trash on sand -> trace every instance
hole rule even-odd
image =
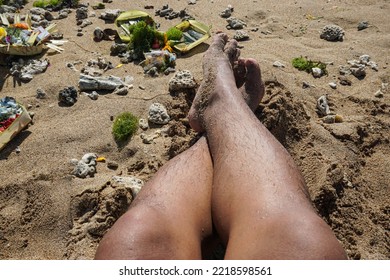
[[[27,111],[21,104],[17,103],[15,99],[7,96],[0,99],[0,150],[14,137],[22,130],[31,122],[31,118]]]
[[[186,20],[175,26],[175,27],[183,32],[183,38],[177,42],[174,42],[173,47],[176,51],[183,53],[187,52],[204,42],[211,36],[210,31],[211,27],[199,22],[195,20]]]
[[[45,28],[41,26],[34,28],[31,27],[31,17],[28,13],[25,18],[25,22],[21,22],[20,18],[20,14],[15,14],[14,17],[13,24],[10,24],[5,14],[0,14],[0,18],[3,26],[0,26],[0,53],[15,55],[27,56],[39,54],[43,51],[45,46],[59,52],[64,50],[50,42],[51,33],[58,31],[55,23],[51,24]]]
[[[169,51],[165,50],[164,51],[160,50],[153,50],[153,51],[146,53],[144,53],[145,58],[146,59],[139,64],[144,68],[144,72],[148,72],[151,68],[156,67],[158,71],[164,71],[169,67],[173,67],[175,66],[176,56],[174,53],[170,53]]]

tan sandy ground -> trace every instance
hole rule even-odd
[[[286,1],[257,0],[239,1],[214,1],[198,0],[196,5],[188,5],[186,0],[165,1],[175,10],[185,9],[198,20],[213,26],[213,32],[221,30],[232,36],[234,32],[226,29],[226,21],[218,15],[229,3],[234,5],[233,16],[246,21],[251,40],[242,43],[242,56],[255,58],[260,62],[268,91],[257,113],[259,117],[292,154],[303,173],[315,205],[322,216],[330,225],[352,259],[390,259],[389,243],[390,119],[390,90],[384,90],[384,98],[373,97],[383,83],[389,83],[390,3],[385,0],[312,1],[308,0]],[[79,73],[66,67],[66,62],[83,61],[76,68],[80,69],[87,61],[100,55],[115,64],[119,64],[119,58],[109,56],[111,42],[104,41],[97,43],[92,40],[92,30],[97,26],[104,28],[113,27],[97,17],[89,18],[94,24],[84,29],[84,36],[78,37],[74,10],[67,19],[57,21],[59,29],[68,41],[62,54],[45,54],[51,65],[44,74],[37,75],[30,83],[15,86],[5,66],[0,67],[0,79],[4,82],[0,96],[12,96],[25,105],[32,104],[30,111],[35,112],[34,123],[11,142],[0,153],[0,259],[91,259],[102,235],[126,208],[131,197],[122,189],[106,184],[113,175],[122,174],[147,179],[166,161],[186,147],[193,134],[183,118],[189,108],[184,96],[172,97],[168,90],[168,82],[172,75],[155,78],[145,77],[140,66],[129,64],[105,73],[122,77],[129,75],[134,76],[134,87],[127,96],[101,95],[96,102],[82,95],[73,107],[60,107],[57,100],[59,90],[65,87],[78,85]],[[169,128],[169,135],[157,138],[154,144],[143,144],[138,132],[129,143],[119,148],[111,136],[112,117],[124,111],[130,111],[140,117],[146,118],[150,104],[157,101],[167,105],[173,121],[161,128]],[[350,75],[351,86],[338,85],[335,91],[327,84],[338,79],[338,66],[367,53],[380,66],[378,71],[368,69],[366,78],[359,80]],[[81,158],[86,152],[93,152],[119,164],[118,170],[109,169],[106,163],[99,163],[96,176],[82,179],[71,176],[70,158]],[[291,59],[300,56],[332,63],[328,67],[329,75],[316,79],[291,67]],[[177,61],[176,70],[189,69],[199,82],[202,78],[201,65],[202,55],[208,44],[204,44]],[[323,124],[316,111],[316,100],[323,94],[328,95],[332,111],[343,116],[344,122],[335,124]],[[328,42],[319,38],[320,30],[327,24],[337,24],[346,31],[344,42]],[[146,3],[160,9],[160,1],[114,1],[105,8],[136,9],[144,10]],[[178,23],[179,19],[170,21],[155,16],[163,31]],[[37,88],[42,88],[49,96],[39,101],[35,96]],[[364,20],[370,23],[369,29],[357,31],[357,23]],[[271,65],[277,60],[285,64],[285,68],[276,68]],[[314,86],[306,89],[302,88],[303,80]],[[149,134],[162,127],[154,127],[145,132]],[[21,153],[14,152],[19,145]],[[155,10],[147,10],[153,16]],[[24,11],[32,6],[29,2]],[[99,1],[90,1],[91,6]]]

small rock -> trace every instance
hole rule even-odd
[[[229,7],[227,8],[220,13],[220,16],[223,18],[229,18],[232,14],[233,10]]]
[[[249,39],[249,36],[247,32],[242,30],[237,30],[234,35],[233,38],[238,41],[244,41]]]
[[[337,115],[328,115],[322,118],[322,121],[325,123],[330,124],[335,123],[339,123],[343,122],[343,118],[339,115],[335,114]]]
[[[167,124],[170,120],[170,116],[168,114],[167,110],[162,104],[158,103],[154,103],[150,106],[149,111],[148,120],[153,123],[161,125]]]
[[[94,39],[100,41],[102,40],[104,36],[104,32],[103,31],[100,27],[96,27],[93,32]]]
[[[344,35],[344,30],[340,27],[336,25],[326,25],[322,30],[320,37],[322,39],[324,39],[328,41],[343,41]]]
[[[321,115],[325,116],[330,114],[331,113],[330,110],[327,99],[326,95],[322,96],[317,100],[317,107]]]
[[[90,92],[92,93],[83,92],[83,94],[87,96],[92,100],[97,100],[99,96],[99,94],[95,91]]]
[[[40,88],[39,87],[36,91],[36,98],[39,99],[44,99],[46,98],[46,94],[44,90]]]
[[[186,70],[181,70],[183,71],[179,71],[170,79],[169,84],[169,90],[172,91],[177,91],[196,88],[197,84],[195,80],[190,71]]]
[[[119,95],[123,96],[128,94],[128,88],[126,86],[122,85],[121,85],[115,89],[113,93]]]
[[[316,67],[315,67],[311,69],[313,77],[318,78],[320,78],[322,76],[323,72],[320,68]]]
[[[111,53],[111,55],[117,55],[122,53],[126,53],[128,50],[128,44],[122,43],[113,43],[110,49]]]
[[[375,93],[375,97],[379,98],[383,98],[384,95],[382,91],[380,90],[379,90]]]
[[[228,24],[227,27],[228,29],[232,29],[236,30],[239,29],[243,29],[245,25],[246,26],[247,26],[245,22],[239,19],[232,17],[231,17],[227,19]]]
[[[15,151],[18,155],[21,151],[21,150],[19,146],[18,145],[15,149]]]
[[[303,80],[302,87],[305,88],[310,88],[311,86],[308,82],[304,81]]]
[[[140,118],[139,121],[139,127],[143,130],[147,130],[149,127],[147,120],[146,120],[142,118]]]
[[[118,9],[114,9],[112,10],[107,10],[100,15],[100,18],[107,21],[112,21],[112,22],[118,17],[121,12],[122,11]]]
[[[188,0],[188,4],[191,5],[195,5],[197,1],[195,0]]]
[[[59,102],[65,105],[70,106],[74,105],[76,103],[77,99],[77,91],[75,87],[71,86],[66,88],[65,88],[59,92]]]
[[[85,19],[81,22],[80,26],[81,28],[85,28],[87,26],[92,25],[92,23],[89,19]]]
[[[367,21],[363,21],[359,23],[357,28],[359,32],[360,31],[363,30],[369,27],[369,23]]]
[[[337,88],[337,84],[334,82],[330,82],[329,85],[332,89],[336,89]]]
[[[273,64],[274,67],[281,68],[285,68],[285,65],[278,61],[275,61]]]
[[[351,86],[352,84],[351,79],[350,81],[347,77],[343,76],[339,76],[338,78],[341,85],[347,86]]]
[[[139,89],[144,90],[146,89],[145,86],[141,85],[139,85]]]
[[[117,162],[109,160],[108,162],[107,160],[107,166],[109,169],[113,169],[114,170],[118,169],[119,165]]]
[[[81,7],[76,10],[76,19],[79,20],[85,19],[88,18],[88,8],[86,7]]]
[[[354,66],[350,68],[351,73],[356,77],[360,79],[365,77],[366,76],[366,72],[365,67],[364,65],[354,65]]]
[[[361,55],[359,58],[360,63],[366,65],[369,63],[370,59],[371,59],[369,55],[365,54],[366,55]]]

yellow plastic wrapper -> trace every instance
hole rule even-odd
[[[176,43],[173,47],[174,49],[182,53],[188,52],[195,47],[206,41],[211,35],[210,33],[211,27],[199,22],[195,20],[186,20],[175,26],[177,28],[183,32],[183,42]]]

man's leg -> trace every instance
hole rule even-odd
[[[152,259],[152,258],[163,259],[167,258],[178,259],[201,258],[202,254],[208,257],[213,244],[218,238],[212,234],[211,207],[212,171],[212,164],[206,137],[201,137],[196,144],[187,151],[177,156],[162,167],[143,189],[132,204],[128,212],[122,216],[103,239],[97,251],[96,258],[109,259],[127,258]],[[244,59],[238,59],[239,54],[236,41],[231,41],[225,46],[224,51],[229,60],[231,67],[235,67],[236,86],[240,88],[240,93],[254,110],[257,106],[261,97],[262,89],[256,86],[249,77],[246,72]],[[201,242],[203,247],[200,253]]]
[[[161,167],[154,177],[145,185],[131,205],[129,210],[119,219],[103,238],[98,248],[95,258],[100,259],[201,259],[201,242],[212,234],[211,207],[212,164],[206,140],[203,136],[191,148],[177,156]]]
[[[303,178],[292,158],[283,147],[257,119],[238,92],[229,60],[223,50],[226,44],[227,38],[225,34],[218,34],[204,57],[204,80],[189,114],[191,124],[194,129],[206,131],[214,166],[212,202],[213,219],[216,229],[227,246],[226,259],[332,259],[345,258],[345,253],[330,229],[323,220],[318,217],[309,199]],[[245,66],[251,74],[257,72],[257,82],[261,83],[260,70],[256,62],[248,59]]]

